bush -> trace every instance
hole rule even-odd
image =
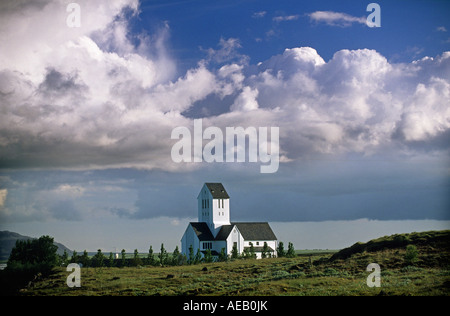
[[[404,259],[406,264],[409,265],[413,264],[414,263],[418,260],[418,251],[415,245],[409,245],[406,247],[406,251]]]
[[[53,238],[48,236],[43,236],[38,239],[17,240],[15,246],[12,250],[7,263],[7,270],[11,271],[15,270],[24,273],[28,271],[31,273],[36,273],[40,272],[47,275],[57,263],[57,247],[53,242]]]
[[[0,294],[3,295],[15,295],[21,288],[42,277],[50,275],[53,268],[57,265],[58,257],[56,253],[57,247],[53,242],[53,238],[48,236],[43,236],[38,239],[21,240],[17,240],[15,246],[12,250],[7,263],[6,269],[0,272]]]
[[[282,270],[278,271],[276,271],[272,273],[273,280],[278,280],[282,279],[287,278],[290,276],[289,272]]]

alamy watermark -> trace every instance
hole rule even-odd
[[[77,28],[81,27],[81,6],[77,3],[69,3],[66,8],[66,12],[69,13],[66,20],[66,25],[71,28],[73,28],[77,27]]]
[[[67,286],[72,288],[75,287],[81,287],[81,269],[79,264],[74,263],[70,263],[69,265],[68,263],[66,270],[67,272],[71,272],[67,278],[66,281]]]
[[[244,129],[243,127],[225,127],[225,139],[223,131],[219,127],[211,126],[203,130],[203,123],[202,119],[194,119],[193,136],[188,127],[177,127],[172,130],[171,139],[179,139],[172,147],[171,154],[172,161],[176,163],[187,162],[185,163],[200,162],[239,162],[262,163],[260,170],[261,173],[274,173],[278,171],[279,165],[279,127],[270,127],[270,141],[269,139],[269,127],[248,127]],[[203,140],[210,140],[204,147]],[[246,146],[246,140],[248,137],[248,146]]]
[[[377,3],[369,3],[366,9],[367,12],[371,12],[368,16],[366,20],[366,22],[367,26],[372,27],[381,27],[381,8],[379,4]]]
[[[373,272],[371,273],[370,273],[366,280],[366,283],[368,287],[380,287],[381,285],[381,269],[378,263],[371,263],[367,266],[366,271],[369,272]]]

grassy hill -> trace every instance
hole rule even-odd
[[[417,246],[422,254],[422,264],[426,266],[433,266],[445,263],[448,264],[450,258],[448,257],[450,248],[450,230],[445,230],[443,231],[437,231],[417,232],[406,234],[397,234],[386,236],[371,240],[366,243],[356,243],[350,247],[341,250],[333,255],[329,260],[334,261],[340,259],[346,259],[354,255],[364,253],[364,252],[371,253],[395,249],[402,249],[409,245]],[[434,260],[425,262],[425,254]]]
[[[0,231],[0,261],[7,261],[12,250],[15,245],[16,240],[20,240],[35,239],[32,237],[21,235],[17,233],[8,231]],[[70,256],[73,252],[62,244],[57,242],[53,243],[58,246],[57,254],[63,255],[65,249]]]
[[[28,287],[21,290],[21,295],[219,295],[223,296],[240,295],[416,295],[450,295],[449,243],[450,231],[439,231],[386,236],[363,243],[359,243],[333,254],[310,253],[294,258],[275,258],[256,260],[236,260],[231,262],[169,267],[86,268],[81,269],[81,288],[70,288],[65,285],[68,274],[64,268],[58,268],[51,277],[33,282]],[[367,265],[374,262],[381,266],[381,287],[368,287],[366,281],[369,274],[366,270]],[[414,244],[418,251],[417,261],[412,265],[405,261],[406,248],[407,244]]]

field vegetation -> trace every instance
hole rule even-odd
[[[427,232],[386,236],[364,243],[357,243],[338,252],[302,251],[301,255],[290,258],[242,259],[192,265],[172,266],[94,267],[82,267],[81,272],[81,287],[70,288],[66,284],[66,280],[70,273],[64,267],[56,267],[49,276],[37,278],[18,291],[18,295],[54,295],[61,296],[96,295],[127,296],[154,295],[212,295],[229,296],[238,295],[261,296],[269,295],[274,296],[285,295],[289,296],[332,295],[417,295],[448,296],[450,292],[450,253],[449,249],[450,231]],[[366,282],[370,274],[366,269],[369,263],[378,263],[381,269],[381,287],[369,287]]]

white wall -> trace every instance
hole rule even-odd
[[[182,247],[182,254],[187,255],[185,256],[189,257],[189,249],[190,245],[192,245],[194,250],[194,255],[196,254],[197,250],[200,246],[199,241],[191,225],[188,225],[188,226],[183,236],[181,241]]]
[[[229,235],[226,241],[227,247],[227,254],[230,255],[231,255],[232,250],[234,242],[237,242],[237,246],[239,254],[241,254],[243,252],[244,246],[244,240],[241,234],[236,226],[233,229],[233,230]]]
[[[268,247],[272,248],[275,251],[271,254],[276,256],[277,254],[276,250],[277,246],[277,241],[275,240],[269,241],[265,241],[257,240],[259,241],[246,240],[244,243],[244,247],[250,247],[250,243],[252,243],[254,247],[263,247],[265,242],[267,243]],[[261,252],[256,252],[257,259],[261,259]]]

